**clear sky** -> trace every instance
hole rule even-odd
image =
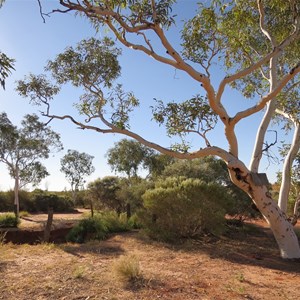
[[[20,97],[15,91],[15,81],[23,78],[30,73],[41,74],[48,59],[53,59],[68,46],[76,45],[81,39],[93,36],[100,38],[107,34],[104,30],[96,33],[87,20],[68,14],[52,14],[44,24],[40,15],[37,0],[7,0],[0,10],[0,50],[16,60],[15,70],[7,80],[5,92],[0,88],[0,111],[5,111],[12,122],[17,126],[26,113],[38,113],[37,108],[30,105],[26,99]],[[150,140],[169,147],[170,139],[164,134],[164,130],[151,122],[150,106],[154,98],[169,100],[185,100],[198,93],[204,93],[199,85],[183,73],[175,70],[169,66],[164,66],[143,54],[130,49],[123,49],[123,54],[120,60],[122,71],[121,78],[117,81],[124,85],[125,90],[132,91],[141,102],[141,109],[134,113],[132,129]],[[60,133],[64,148],[62,152],[52,154],[51,158],[43,162],[51,175],[41,182],[40,188],[46,188],[53,190],[69,189],[69,185],[59,170],[61,157],[71,148],[94,156],[95,173],[87,179],[88,181],[111,174],[110,168],[106,162],[105,154],[110,147],[124,136],[98,134],[100,133],[79,130],[67,121],[58,121],[51,122],[51,128]],[[237,128],[237,135],[241,139],[240,148],[241,157],[248,164],[255,137],[256,132],[262,113],[252,117],[247,122],[243,121]],[[55,107],[56,113],[76,115],[76,111],[72,105],[79,98],[80,90],[68,86],[55,100]],[[232,113],[253,103],[243,99],[235,92],[230,89],[225,96],[225,103]],[[179,20],[185,19],[192,15],[196,8],[197,0],[180,0],[175,8],[174,13],[180,14]],[[13,187],[13,181],[8,175],[4,165],[0,166],[0,190],[6,190]],[[215,132],[209,136],[212,145],[227,147],[222,128],[220,125]],[[44,11],[48,12],[57,6],[57,1],[51,0],[42,1]],[[178,43],[180,25],[169,33],[170,40]],[[220,80],[222,72],[216,68],[212,75],[215,86]],[[275,178],[274,173],[278,166],[273,166],[268,170],[271,181]],[[192,140],[196,148],[202,145],[195,136]],[[260,171],[265,172],[265,167]]]

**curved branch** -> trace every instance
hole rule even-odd
[[[132,138],[138,141],[144,145],[151,148],[156,150],[162,153],[176,158],[183,159],[192,159],[211,155],[220,157],[222,159],[227,163],[234,161],[236,161],[236,157],[221,148],[213,146],[204,148],[193,152],[187,153],[183,153],[175,151],[152,142],[145,139],[141,136],[129,130],[119,128],[110,123],[101,116],[99,116],[106,126],[109,126],[110,129],[103,129],[98,127],[85,124],[74,119],[72,116],[68,115],[59,116],[57,115],[44,115],[50,118],[48,123],[55,119],[63,120],[68,119],[73,123],[77,125],[81,129],[87,129],[95,131],[103,134],[110,133],[118,133]]]
[[[266,28],[264,21],[265,16],[265,12],[263,7],[262,0],[257,0],[258,7],[260,18],[260,27],[263,34],[269,39],[272,44],[273,48],[274,47],[276,43],[274,37],[271,36],[271,35]]]
[[[267,103],[273,100],[281,91],[286,84],[300,72],[300,63],[299,63],[288,73],[290,74],[285,75],[275,88],[269,93],[266,96],[262,97],[259,103],[252,107],[243,111],[239,112],[232,118],[232,123],[236,124],[242,119],[252,115],[257,112],[263,109]]]
[[[216,98],[218,103],[222,100],[221,99],[223,93],[225,89],[225,86],[234,81],[248,75],[259,68],[264,64],[266,63],[274,57],[278,55],[292,42],[297,38],[299,39],[299,25],[295,27],[295,29],[291,35],[290,35],[277,46],[275,47],[274,48],[272,52],[268,54],[257,62],[246,68],[230,76],[226,76],[221,82],[219,86]]]

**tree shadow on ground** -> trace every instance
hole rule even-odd
[[[75,256],[80,257],[85,253],[93,254],[97,255],[101,255],[101,257],[106,257],[104,256],[110,257],[112,256],[117,257],[125,253],[125,251],[122,247],[121,242],[116,241],[112,240],[107,240],[103,241],[90,241],[83,244],[71,244],[73,243],[63,244],[59,245],[59,249],[60,248],[66,252]]]
[[[236,264],[259,266],[265,268],[292,273],[300,274],[300,259],[288,260],[282,259],[280,256],[279,249],[270,229],[251,224],[246,224],[240,228],[229,228],[226,234],[220,237],[211,236],[207,236],[197,240],[189,240],[182,244],[183,245],[171,246],[174,248],[181,251],[196,252],[206,253],[212,259],[223,259]]]

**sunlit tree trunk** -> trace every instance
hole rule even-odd
[[[282,181],[279,196],[278,205],[285,214],[287,211],[288,197],[290,192],[291,182],[291,171],[293,163],[294,160],[299,150],[300,144],[300,124],[295,122],[295,129],[292,143],[290,149],[287,154],[285,158],[284,163],[282,175]]]
[[[230,167],[230,175],[233,182],[235,184],[246,192],[251,198],[269,225],[273,233],[280,250],[281,256],[283,258],[291,259],[300,258],[300,251],[299,242],[292,225],[289,221],[284,213],[280,209],[276,202],[272,198],[266,185],[258,183],[259,177],[257,173],[253,173],[247,170],[242,170],[238,167]],[[257,178],[255,183],[253,179],[255,177]]]

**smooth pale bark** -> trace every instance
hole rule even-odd
[[[16,169],[15,174],[15,178],[14,195],[14,212],[16,217],[19,218],[19,183],[19,171],[17,167]]]
[[[252,178],[256,175],[245,169],[241,170],[239,167],[229,166],[230,176],[233,182],[247,193],[251,198],[268,223],[272,231],[278,245],[282,258],[291,259],[300,258],[300,249],[299,242],[294,230],[293,225],[289,221],[284,213],[280,209],[276,202],[272,198],[270,193],[265,185],[258,185],[254,183]]]
[[[299,242],[294,230],[293,226],[286,217],[284,213],[280,209],[276,203],[269,194],[268,189],[264,186],[260,187],[254,187],[252,193],[254,197],[254,201],[268,223],[273,233],[279,247],[281,253],[281,257],[291,259],[296,258],[300,258],[300,251]]]
[[[250,167],[249,167],[252,172],[258,172],[259,167],[262,156],[262,151],[265,138],[266,132],[269,126],[271,120],[274,115],[276,108],[276,103],[275,99],[267,104],[267,109],[259,127],[257,134],[250,164]]]
[[[263,147],[266,133],[271,121],[274,116],[276,110],[277,104],[276,98],[274,98],[269,102],[268,102],[266,111],[261,122],[257,133],[250,164],[250,168],[251,172],[257,173],[259,168],[260,163],[263,153]],[[270,93],[276,88],[278,83],[277,74],[277,66],[278,58],[277,60],[278,55],[277,55],[271,59],[269,67],[270,67],[270,77],[269,81],[270,85]],[[264,25],[261,19],[261,28],[265,35],[269,38],[272,43],[273,48],[275,46],[274,41],[267,31],[264,29]]]
[[[294,160],[299,150],[300,144],[300,123],[295,123],[295,129],[291,146],[286,157],[284,161],[282,176],[282,181],[279,196],[278,204],[281,210],[285,213],[287,212],[288,197],[289,195],[291,184],[291,171],[293,163]]]

